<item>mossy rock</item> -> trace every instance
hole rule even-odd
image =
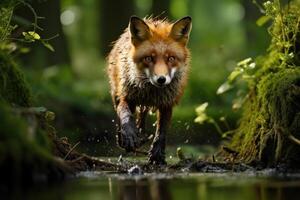
[[[254,161],[260,161],[268,166],[272,166],[280,162],[300,163],[300,157],[298,156],[300,152],[300,146],[288,139],[290,135],[300,138],[300,67],[294,67],[296,68],[284,69],[274,73],[270,73],[262,78],[253,91],[249,94],[249,98],[246,103],[244,113],[239,127],[232,141],[231,146],[233,148],[239,153],[237,157],[238,160],[243,162],[250,163]]]
[[[48,142],[48,138],[43,136],[42,134],[47,134],[39,130],[35,133],[38,134],[33,139],[29,133],[31,127],[26,118],[20,116],[6,103],[0,100],[0,128],[1,132],[0,137],[0,175],[1,177],[0,184],[4,182],[7,184],[27,183],[34,182],[36,177],[42,177],[47,180],[52,179],[57,179],[64,178],[66,167],[63,162],[58,160],[52,155],[50,146]]]
[[[299,46],[300,34],[299,27],[300,5],[300,1],[293,1],[286,7],[280,5],[278,1],[273,1],[273,3],[268,2],[266,8],[268,17],[272,18],[273,22],[269,30],[272,40],[267,55],[256,58],[257,70],[253,76],[254,78],[248,82],[249,90],[240,124],[228,146],[237,153],[233,156],[236,161],[248,163],[260,163],[264,166],[275,166],[278,164],[286,164],[291,168],[295,168],[300,169],[300,139],[300,121],[300,68],[299,64],[300,56]]]
[[[13,106],[17,106],[26,107],[30,106],[32,103],[32,99],[31,92],[24,78],[23,74],[14,60],[8,55],[6,53],[0,52],[0,99],[1,99]]]

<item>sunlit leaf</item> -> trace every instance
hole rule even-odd
[[[271,19],[273,19],[269,16],[263,16],[259,18],[256,22],[256,23],[258,26],[262,26],[266,23]]]
[[[30,41],[34,41],[32,37],[26,32],[24,32],[22,33],[25,39],[25,40]]]
[[[47,111],[45,114],[45,119],[50,122],[51,120],[52,122],[55,118],[55,113],[50,111]]]
[[[198,116],[199,115],[203,113],[205,113],[206,109],[208,105],[208,102],[206,102],[202,104],[196,108],[196,112]]]
[[[24,32],[22,33],[25,39],[25,40],[30,41],[32,42],[36,40],[40,40],[41,38],[39,34],[33,31],[27,31],[29,32]]]
[[[197,123],[202,124],[210,118],[204,113],[202,113],[202,114],[197,116],[194,121],[195,122]]]
[[[178,147],[176,151],[177,156],[180,160],[184,160],[185,158],[183,151],[181,147]]]
[[[47,42],[44,42],[43,40],[42,44],[48,49],[53,52],[55,51],[55,50],[51,44]]]
[[[224,93],[232,89],[233,87],[233,85],[231,84],[227,81],[221,85],[218,89],[216,93],[217,94],[219,95]]]
[[[256,77],[253,75],[248,75],[246,74],[241,77],[245,80],[247,80],[252,79]]]
[[[226,118],[223,116],[218,119],[221,121],[226,121]]]
[[[231,72],[231,73],[228,78],[229,81],[232,82],[241,74],[244,72],[244,69],[239,67],[237,68]]]
[[[29,52],[30,50],[31,49],[27,47],[23,47],[19,49],[20,53],[23,53],[24,54]]]
[[[29,31],[28,34],[32,36],[35,40],[39,40],[41,38],[40,35],[33,31]]]
[[[256,63],[254,62],[253,62],[249,64],[248,67],[248,68],[253,69],[256,67]]]
[[[206,109],[208,105],[208,102],[206,102],[202,104],[195,109],[197,116],[194,121],[195,122],[201,124],[202,124],[206,121],[210,119],[210,117],[208,117],[206,113]]]
[[[238,63],[237,62],[237,66],[242,66],[246,65],[252,61],[252,58],[250,57],[248,58],[247,58],[243,60]]]
[[[293,58],[294,58],[294,53],[292,52],[288,54],[288,57]]]

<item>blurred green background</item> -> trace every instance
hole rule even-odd
[[[167,140],[169,145],[173,146],[192,145],[196,147],[186,150],[192,152],[197,148],[211,149],[209,145],[215,146],[221,142],[221,136],[212,124],[199,125],[194,123],[195,113],[195,108],[205,102],[209,102],[208,114],[214,118],[224,132],[235,128],[240,111],[231,110],[232,101],[239,95],[239,90],[235,89],[225,95],[216,95],[216,91],[239,61],[247,57],[263,54],[269,42],[266,29],[256,25],[256,20],[260,17],[259,9],[249,0],[128,0],[124,1],[120,0],[84,0],[32,0],[30,3],[38,16],[45,17],[38,20],[38,24],[44,29],[37,32],[44,38],[49,38],[58,34],[60,35],[48,42],[54,47],[55,53],[38,44],[30,45],[23,47],[30,52],[19,56],[28,80],[32,86],[36,106],[44,106],[56,113],[55,125],[59,136],[68,136],[73,143],[80,141],[79,149],[97,156],[113,155],[121,151],[115,151],[115,117],[110,96],[107,76],[105,72],[106,65],[105,58],[111,48],[111,42],[115,41],[127,26],[130,15],[136,15],[143,17],[151,15],[165,17],[173,21],[187,15],[191,16],[193,20],[193,27],[189,44],[192,54],[191,71],[187,89],[179,106],[175,109],[171,129]],[[28,7],[16,8],[13,22],[22,25],[15,33],[16,37],[21,33],[32,29],[33,14]],[[148,121],[149,125],[149,132],[154,132],[154,119],[153,115]],[[219,120],[222,116],[226,118],[226,123]]]

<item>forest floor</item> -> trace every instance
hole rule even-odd
[[[62,138],[54,140],[57,146],[55,154],[64,159],[66,163],[75,175],[84,171],[107,172],[115,174],[141,175],[151,173],[160,173],[173,174],[185,172],[215,173],[240,172],[254,172],[265,171],[266,169],[270,169],[275,172],[280,173],[299,173],[299,170],[292,170],[289,166],[282,164],[276,166],[265,168],[267,167],[258,162],[248,164],[236,162],[234,160],[218,161],[213,154],[210,159],[201,159],[189,158],[182,154],[176,158],[167,159],[167,165],[150,165],[147,161],[147,156],[124,156],[120,155],[119,157],[95,157],[80,153],[73,149],[77,146],[73,146],[69,144],[66,138]]]

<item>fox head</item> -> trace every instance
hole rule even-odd
[[[133,44],[132,53],[133,61],[136,65],[138,71],[144,74],[153,85],[160,87],[170,84],[177,72],[188,63],[189,52],[186,47],[191,29],[192,26],[191,17],[187,16],[171,24],[166,21],[162,21],[149,19],[144,20],[134,16],[130,18],[129,28],[132,46]]]

